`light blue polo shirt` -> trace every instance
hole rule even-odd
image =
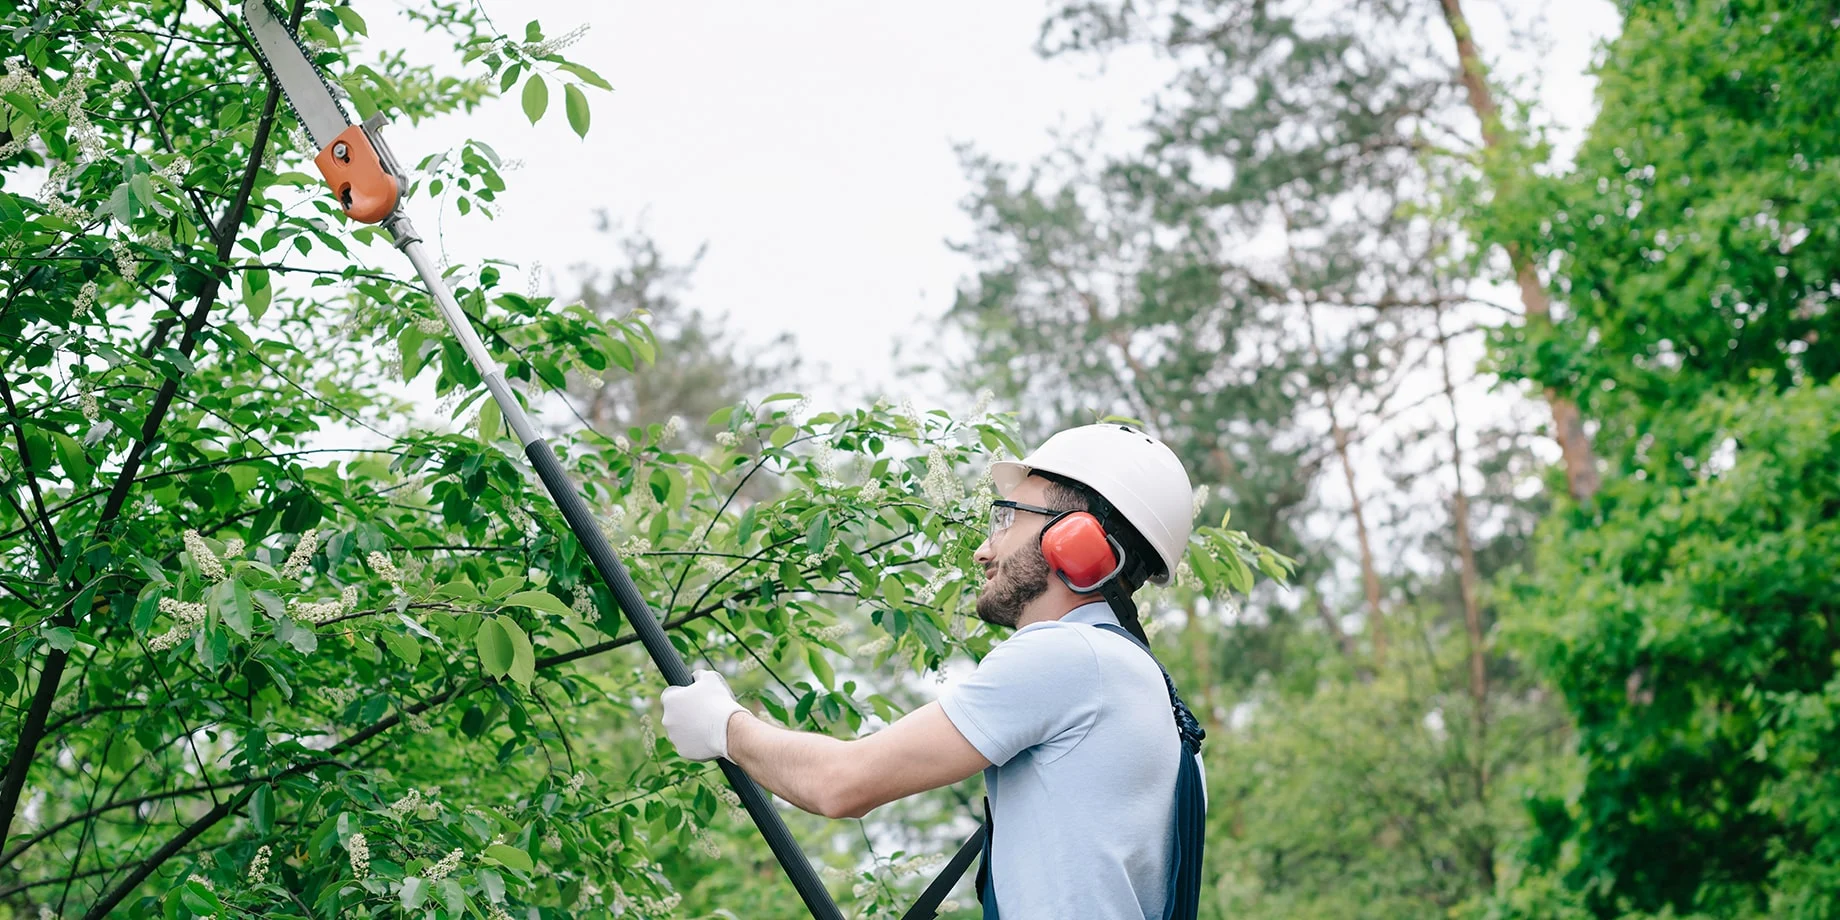
[[[1091,625],[1118,621],[1105,603],[1077,607],[1058,620],[1030,624],[994,647],[972,675],[948,688],[939,703],[956,728],[993,766],[984,771],[995,829],[992,858],[996,897],[1003,920],[1139,920],[1162,917],[1174,832],[1173,815],[1180,743],[1163,678],[1152,658],[1126,638]]]

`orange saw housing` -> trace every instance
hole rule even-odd
[[[374,224],[386,218],[395,210],[400,192],[400,182],[387,169],[362,125],[352,125],[341,133],[317,155],[315,162],[348,217],[360,222]]]

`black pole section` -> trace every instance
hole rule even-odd
[[[690,672],[598,526],[595,519],[546,441],[536,440],[526,444],[526,455],[651,657],[671,685],[684,686],[691,682]],[[724,758],[718,764],[815,920],[844,920],[841,913],[763,790],[738,766]]]
[[[901,920],[935,920],[939,906],[963,876],[982,849],[986,831],[984,826],[980,825],[979,829],[969,837],[947,864],[922,893],[910,909],[903,914]]]

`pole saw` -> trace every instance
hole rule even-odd
[[[495,363],[424,248],[420,237],[400,206],[403,170],[380,134],[385,121],[380,113],[360,124],[352,123],[323,75],[308,57],[291,28],[264,0],[244,0],[243,15],[264,63],[319,151],[315,162],[347,216],[362,223],[380,224],[413,265],[448,327],[481,377],[533,468],[650,656],[671,685],[689,685],[692,675],[648,606],[550,446],[536,432],[509,387],[503,368]],[[844,920],[841,913],[763,790],[737,765],[725,759],[718,764],[815,920]]]

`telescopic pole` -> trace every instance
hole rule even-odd
[[[492,359],[439,272],[422,248],[421,239],[400,209],[382,222],[397,246],[413,264],[449,327],[481,377],[537,474],[652,659],[672,686],[689,685],[692,675],[600,529],[576,486],[568,477],[551,447],[537,434],[509,387],[502,369]],[[842,914],[762,789],[737,765],[722,758],[720,768],[815,920],[843,920]],[[371,131],[373,140],[382,148],[379,132]]]

